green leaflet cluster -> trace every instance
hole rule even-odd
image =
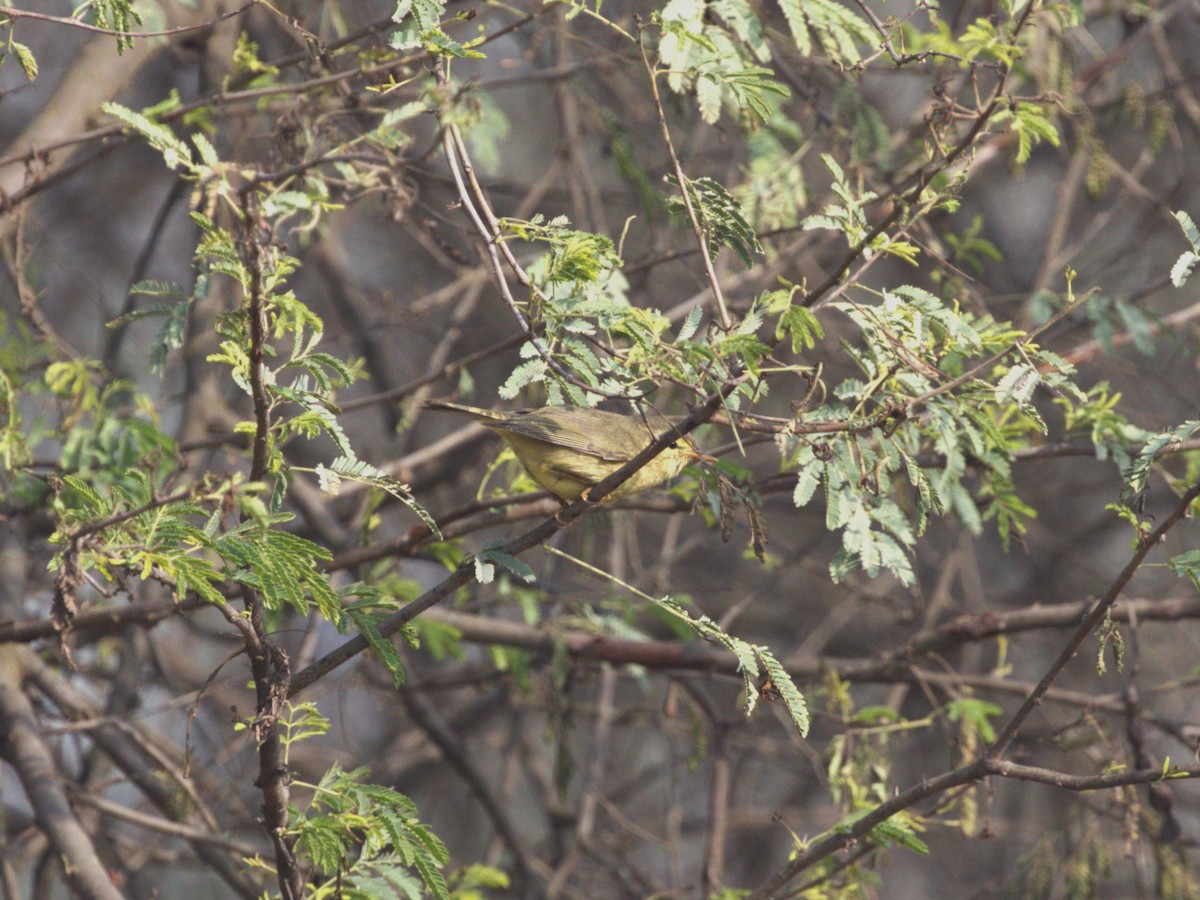
[[[323,776],[306,816],[294,826],[302,846],[317,869],[331,880],[313,890],[313,898],[357,896],[363,898],[383,896],[390,892],[415,899],[428,895],[444,900],[450,896],[441,868],[449,861],[449,853],[440,839],[417,818],[417,805],[403,794],[383,786],[363,782],[368,773],[364,768],[345,772],[335,763]]]
[[[670,0],[655,17],[662,31],[658,52],[670,86],[676,93],[694,92],[701,115],[710,124],[719,118],[724,105],[762,123],[771,117],[772,97],[790,97],[791,91],[767,65],[774,58],[760,12],[744,0],[721,0],[712,4],[695,0]],[[854,64],[861,59],[860,49],[878,40],[869,22],[844,5],[828,0],[801,3],[797,0],[785,0],[780,4],[797,50],[805,56],[820,55],[844,64]]]
[[[148,473],[132,467],[123,482],[96,488],[77,475],[66,475],[55,505],[60,525],[51,541],[65,545],[79,544],[65,552],[78,552],[80,565],[114,581],[126,569],[167,585],[179,600],[191,592],[208,602],[219,604],[227,602],[222,586],[232,581],[260,591],[269,610],[277,611],[290,607],[306,617],[314,606],[334,624],[341,619],[340,599],[316,567],[331,557],[329,551],[312,542],[274,527],[293,520],[291,513],[268,514],[258,497],[262,486],[231,483],[213,486],[206,494],[197,490],[197,497],[162,502]],[[253,515],[230,528],[222,519],[222,504],[213,502],[226,497]],[[61,552],[51,562],[52,569],[64,564]],[[87,538],[78,537],[81,528]]]
[[[788,672],[767,647],[750,643],[729,634],[707,616],[694,616],[676,601],[669,597],[662,597],[653,600],[656,605],[681,621],[700,638],[718,643],[726,647],[738,659],[738,670],[743,682],[741,705],[747,717],[755,711],[761,698],[781,699],[794,725],[801,736],[807,736],[810,724],[810,718],[806,702]]]
[[[1003,541],[1022,532],[1035,511],[1014,493],[1011,475],[1012,452],[1045,434],[1046,426],[1032,402],[1034,390],[1042,385],[1084,404],[1089,399],[1068,380],[1074,369],[1007,325],[948,306],[931,293],[914,287],[900,287],[885,293],[877,304],[843,301],[832,304],[857,326],[861,341],[842,347],[863,375],[844,379],[832,389],[831,400],[796,423],[801,432],[807,419],[846,423],[846,429],[827,437],[782,434],[779,442],[786,466],[799,472],[793,498],[798,507],[809,504],[820,487],[826,500],[826,527],[843,532],[843,549],[831,562],[831,574],[838,580],[860,567],[872,576],[886,569],[908,584],[914,579],[908,556],[931,515],[952,511],[969,530],[977,533],[986,519],[995,518]],[[969,488],[969,468],[981,481],[978,501]],[[981,370],[971,362],[981,356],[988,362]],[[911,491],[898,489],[905,481]]]

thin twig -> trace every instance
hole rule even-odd
[[[68,786],[74,802],[89,806],[109,816],[159,833],[181,838],[190,842],[207,844],[230,852],[244,858],[254,856],[260,848],[161,817],[147,814],[88,792],[77,787]]]
[[[460,130],[454,123],[445,123],[443,127],[443,148],[462,204],[483,241],[492,271],[503,300],[511,313],[527,336],[528,341],[538,355],[559,378],[588,393],[611,399],[637,399],[638,395],[607,390],[587,383],[568,370],[537,339],[531,322],[522,311],[509,286],[500,257],[504,256],[509,267],[522,285],[532,291],[537,291],[532,280],[515,258],[507,243],[502,240],[502,230],[498,218],[486,200],[486,196],[478,182]],[[439,63],[437,71],[439,83],[448,84],[444,63]]]
[[[638,48],[648,79],[661,133],[671,159],[680,193],[696,238],[705,270],[718,310],[720,325],[726,331],[731,330],[732,324],[708,246],[707,237],[692,200],[689,181],[686,176],[674,147],[658,88],[656,72],[649,60],[644,43],[643,32],[639,27],[637,39]]]

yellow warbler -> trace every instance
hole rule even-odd
[[[553,406],[509,412],[498,412],[442,401],[428,401],[425,407],[470,416],[501,436],[535,482],[565,502],[576,501],[590,488],[620,468],[651,443],[656,434],[651,419],[581,407]],[[665,449],[608,495],[607,499],[618,499],[638,493],[676,476],[691,461],[704,458],[681,441]],[[669,424],[664,422],[658,430],[666,430]]]

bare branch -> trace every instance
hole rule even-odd
[[[15,772],[33,809],[38,825],[53,845],[56,855],[65,861],[64,874],[74,890],[83,896],[100,900],[121,900],[121,893],[115,888],[86,831],[72,809],[61,783],[57,768],[49,748],[41,741],[35,710],[22,689],[24,673],[18,657],[12,648],[0,648],[0,754]]]

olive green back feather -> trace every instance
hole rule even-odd
[[[648,445],[656,435],[639,416],[630,416],[582,407],[554,406],[503,413],[442,401],[429,401],[425,407],[471,416],[498,433],[517,435],[567,448],[608,462],[626,462]],[[664,422],[662,426],[663,431],[673,423]]]
[[[618,469],[648,446],[656,436],[652,427],[639,416],[617,414],[583,407],[554,406],[503,413],[442,401],[429,401],[426,407],[470,416],[502,436],[536,482],[567,502],[577,499],[584,490]],[[674,476],[698,454],[677,444],[668,448],[609,495],[609,499],[617,499],[642,491]],[[664,420],[660,427],[664,430],[674,423]]]
[[[498,423],[484,423],[497,432],[523,436],[571,449],[604,461],[625,462],[650,443],[654,436],[639,419],[587,408],[558,406],[542,409],[518,412]]]

